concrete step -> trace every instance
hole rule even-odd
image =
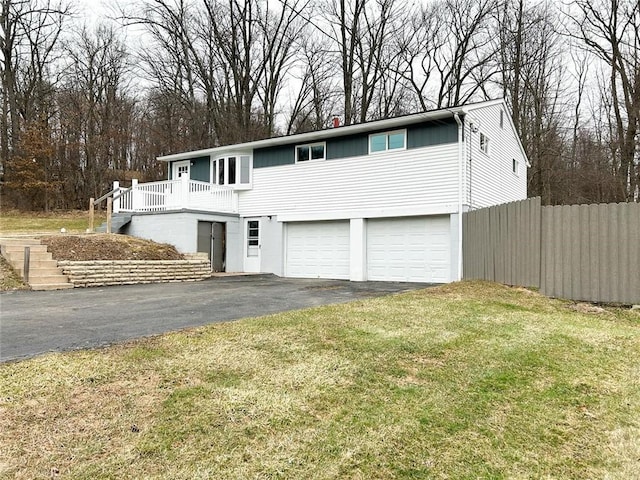
[[[36,272],[31,272],[29,278],[29,284],[33,286],[34,285],[49,284],[57,284],[68,283],[68,278],[61,274],[48,275],[44,275],[34,274]]]
[[[2,255],[8,260],[12,263],[18,262],[23,264],[25,255],[24,254],[24,250],[20,252],[8,252]],[[31,262],[36,261],[41,261],[52,260],[52,255],[48,252],[31,252],[29,256]]]
[[[132,214],[129,213],[125,214],[112,214],[112,233],[119,233],[120,229],[126,225],[131,221]],[[107,222],[105,222],[94,230],[98,233],[105,233],[107,229]]]
[[[58,264],[57,260],[50,259],[52,260],[35,260],[32,258],[30,258],[30,270],[35,269],[56,269]],[[22,271],[24,265],[24,261],[16,265],[13,265],[16,270]]]
[[[41,240],[32,238],[8,237],[4,238],[0,238],[0,245],[23,245],[23,246],[27,245],[31,246],[32,245],[41,245]]]
[[[43,276],[62,275],[63,273],[62,269],[58,267],[48,268],[36,268],[32,265],[30,265],[30,278],[37,276]],[[13,268],[20,276],[24,277],[24,272],[22,267],[18,268]]]
[[[37,284],[31,285],[31,289],[35,291],[45,291],[58,290],[69,289],[74,288],[74,285],[70,283],[51,283],[49,284]]]
[[[35,244],[31,245],[15,244],[2,244],[1,249],[3,254],[10,253],[24,253],[25,247],[29,247],[31,254],[38,252],[47,252],[47,245]]]
[[[29,261],[29,284],[33,290],[53,290],[73,288],[73,284],[69,282],[69,278],[62,273],[62,269],[57,267],[57,261],[53,260],[51,253],[47,252],[47,245],[41,245],[39,240],[30,238],[23,238],[15,237],[0,240],[0,251],[4,257],[8,260],[16,271],[24,278],[24,272],[25,246],[28,246],[30,250]]]

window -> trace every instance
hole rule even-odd
[[[369,135],[369,153],[375,153],[389,150],[404,149],[406,144],[405,140],[406,134],[406,130],[401,130],[403,131],[387,132]]]
[[[480,150],[486,154],[489,154],[489,139],[485,134],[481,133],[480,134]]]
[[[325,144],[323,143],[316,144],[300,145],[296,147],[296,162],[302,162],[312,160],[325,160]]]
[[[518,174],[518,170],[519,164],[517,160],[516,159],[512,159],[512,169],[513,173]]]
[[[503,110],[500,110],[500,128],[502,129],[504,126],[504,114]]]
[[[259,220],[251,220],[247,222],[247,256],[257,256],[258,252],[257,248],[259,247]]]
[[[251,158],[247,155],[235,155],[231,156],[218,158],[213,161],[212,170],[213,183],[220,185],[238,186],[250,184]]]

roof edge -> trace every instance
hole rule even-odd
[[[456,114],[463,114],[471,110],[500,103],[504,103],[504,99],[498,99],[459,106],[455,106],[434,110],[378,120],[303,133],[294,134],[247,142],[159,156],[156,160],[168,162],[187,159],[195,157],[234,152],[240,153],[258,148],[284,145],[292,143],[306,143],[325,140],[332,137],[343,136],[381,129],[396,128],[426,121],[452,117]]]

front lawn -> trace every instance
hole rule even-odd
[[[32,360],[0,365],[0,478],[108,478],[225,479],[266,478],[300,479],[479,478],[640,478],[640,314],[626,310],[574,309],[569,303],[547,299],[529,291],[476,282],[465,282],[426,290],[215,325],[99,350],[47,355]]]

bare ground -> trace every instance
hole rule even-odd
[[[158,243],[130,236],[111,234],[91,234],[89,235],[59,235],[42,237],[42,243],[48,245],[48,250],[56,260],[84,261],[97,260],[179,260],[185,258],[172,245]]]

